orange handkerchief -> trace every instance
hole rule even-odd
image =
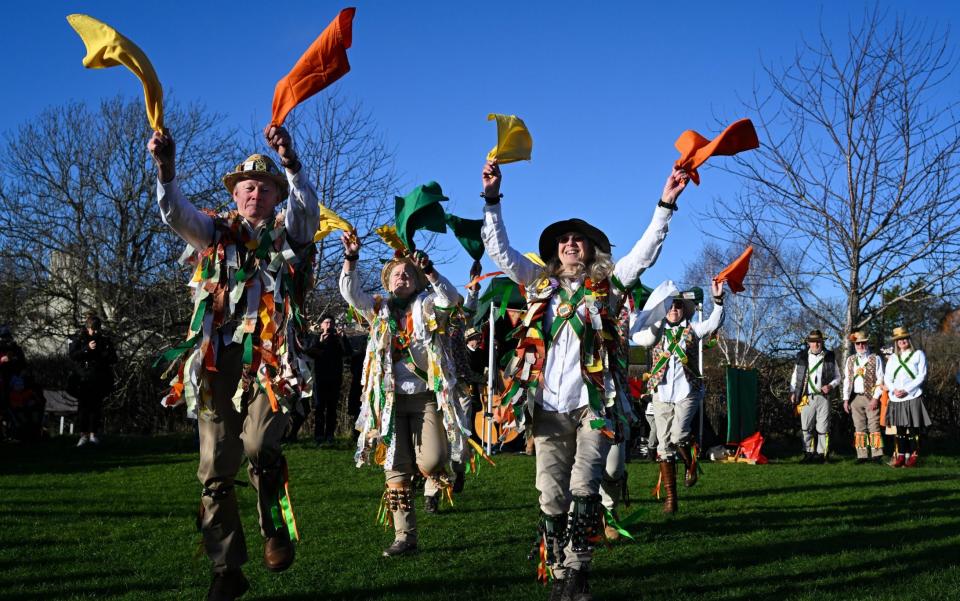
[[[716,155],[731,156],[743,151],[758,148],[759,142],[756,132],[752,123],[749,119],[741,119],[731,124],[718,136],[712,140],[708,140],[695,131],[691,130],[684,131],[675,142],[675,147],[682,154],[675,164],[676,168],[683,169],[688,173],[695,184],[699,185],[700,181],[697,168],[711,157]]]
[[[743,281],[749,269],[749,263],[753,250],[752,244],[734,261],[720,272],[714,279],[714,282],[721,283],[726,281],[732,293],[737,293],[746,289],[743,286]]]
[[[356,8],[347,8],[342,10],[300,58],[289,73],[277,83],[274,94],[271,125],[281,126],[289,112],[300,103],[335,82],[350,70],[346,51],[352,45],[352,22]]]

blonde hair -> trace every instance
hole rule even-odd
[[[381,274],[381,282],[387,293],[393,293],[389,285],[391,276],[395,268],[404,265],[409,266],[414,276],[414,280],[417,293],[421,292],[427,288],[429,283],[424,273],[411,258],[406,257],[392,259],[384,265]]]
[[[565,268],[560,261],[559,256],[555,256],[548,261],[543,271],[545,277],[568,277],[572,276],[578,278],[582,276],[588,277],[594,282],[599,282],[608,278],[613,272],[615,267],[611,254],[599,250],[590,242],[591,257],[584,263],[579,264],[573,274],[563,272]]]

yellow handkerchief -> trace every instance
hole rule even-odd
[[[488,114],[488,121],[495,119],[497,123],[498,143],[488,154],[488,160],[497,159],[500,164],[505,164],[522,160],[531,160],[533,142],[530,133],[522,120],[514,115]]]
[[[314,242],[320,241],[335,230],[340,230],[348,232],[353,231],[353,226],[347,221],[326,206],[320,205],[320,218],[317,232],[315,233]]]
[[[67,16],[67,20],[81,38],[86,47],[87,53],[83,60],[83,65],[88,68],[105,68],[120,65],[125,66],[137,76],[143,85],[146,110],[149,123],[154,130],[159,131],[163,129],[162,88],[156,73],[150,61],[138,46],[109,26],[87,15],[81,14],[72,14]]]

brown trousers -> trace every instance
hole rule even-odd
[[[200,459],[197,475],[205,490],[201,500],[203,508],[201,527],[205,548],[216,572],[240,568],[248,559],[244,535],[240,519],[234,482],[244,456],[249,460],[248,478],[257,495],[260,527],[262,536],[271,536],[275,533],[271,513],[283,481],[273,477],[263,487],[255,468],[273,468],[282,460],[281,440],[289,420],[285,413],[272,411],[268,397],[253,384],[245,395],[241,413],[234,408],[232,398],[240,378],[242,366],[242,344],[233,344],[220,348],[217,364],[218,373],[211,374],[213,414],[199,415]]]
[[[850,409],[855,431],[855,439],[854,444],[858,458],[868,458],[868,451],[874,457],[883,457],[882,440],[880,433],[880,411],[878,399],[876,410],[869,409],[873,399],[863,394],[856,394],[850,405]]]
[[[434,392],[424,392],[411,395],[396,394],[394,408],[395,427],[394,434],[396,442],[393,469],[385,471],[387,486],[393,488],[409,488],[414,475],[419,471],[422,475],[428,476],[444,469],[447,461],[447,441]],[[418,538],[415,513],[412,508],[408,511],[404,510],[393,512],[395,535],[396,539],[416,543]]]

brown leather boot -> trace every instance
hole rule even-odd
[[[289,568],[293,564],[295,553],[295,547],[286,528],[283,528],[276,531],[275,535],[266,539],[264,545],[263,559],[265,567],[272,572],[281,572]]]
[[[676,470],[674,461],[662,461],[659,465],[660,469],[661,483],[662,488],[665,492],[665,501],[663,511],[666,514],[672,514],[677,512]]]
[[[684,483],[686,487],[691,487],[695,485],[698,479],[698,469],[689,446],[679,446],[677,449],[677,453],[681,458],[685,466]]]

